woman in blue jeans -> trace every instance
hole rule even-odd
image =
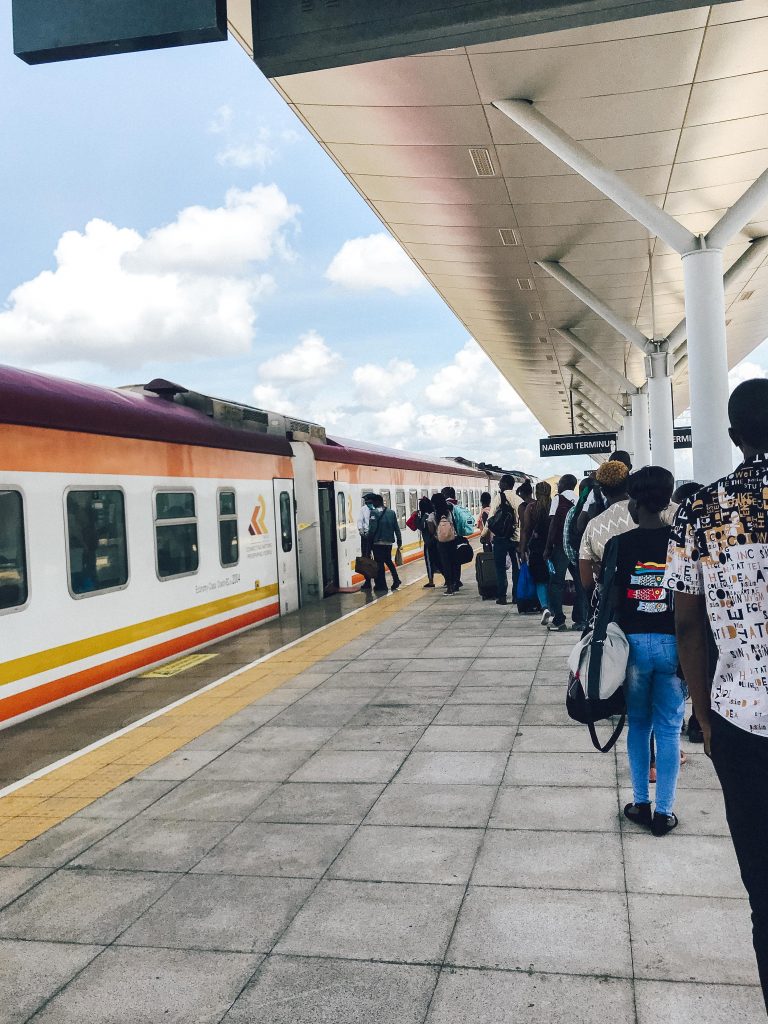
[[[678,660],[671,592],[662,587],[671,528],[662,521],[660,514],[669,504],[674,484],[672,474],[660,466],[647,466],[628,478],[629,512],[637,528],[612,539],[606,547],[603,562],[605,566],[612,544],[618,547],[615,583],[616,621],[627,636],[630,652],[625,686],[628,724],[627,746],[634,800],[624,808],[624,814],[630,821],[650,829],[655,836],[663,836],[678,825],[674,806],[680,763],[679,737],[685,709],[685,686],[678,674]],[[652,814],[649,790],[650,746],[651,729],[656,738],[656,806]]]

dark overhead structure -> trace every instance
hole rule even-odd
[[[227,35],[226,0],[13,0],[14,52],[29,65],[127,52],[225,40]]]

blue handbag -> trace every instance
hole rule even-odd
[[[516,591],[516,596],[518,601],[529,601],[536,597],[536,587],[531,573],[528,564],[523,562],[520,567]]]

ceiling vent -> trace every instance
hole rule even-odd
[[[520,246],[520,240],[518,234],[512,228],[499,228],[498,230],[501,240],[503,246]]]
[[[481,177],[486,177],[495,176],[495,170],[488,149],[484,147],[473,147],[468,150],[477,175]]]
[[[535,322],[538,321],[543,321],[544,317],[543,313],[536,311],[530,311],[529,314],[531,320]]]
[[[750,290],[743,293],[740,297],[740,301],[744,302],[750,300],[754,294],[754,290]]]
[[[546,336],[538,336],[538,341],[543,344],[547,344],[549,340],[550,339]]]
[[[535,288],[532,280],[528,278],[526,279],[522,279],[518,278],[517,283],[519,288],[524,291],[531,291]]]

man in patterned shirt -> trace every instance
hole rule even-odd
[[[754,379],[737,386],[729,400],[730,437],[743,453],[744,461],[733,473],[699,490],[682,505],[675,521],[664,584],[675,593],[675,618],[679,657],[703,734],[706,753],[711,756],[723,790],[727,817],[742,876],[752,907],[753,937],[761,983],[768,1008],[768,738],[768,379]],[[716,665],[708,651],[708,620],[716,647]]]

